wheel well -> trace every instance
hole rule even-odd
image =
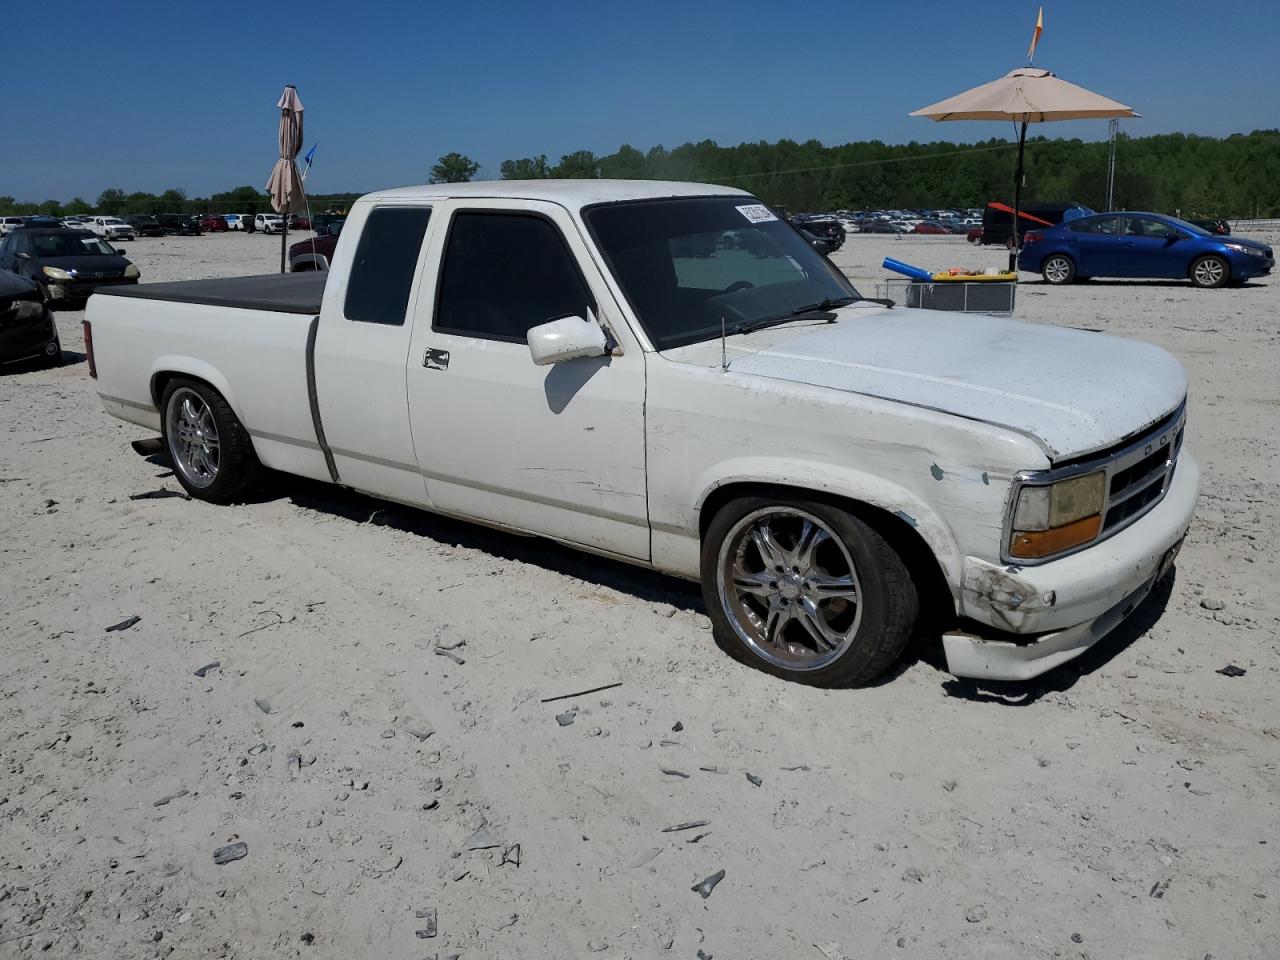
[[[169,383],[176,379],[183,379],[202,384],[222,396],[218,388],[205,379],[196,375],[177,371],[162,371],[155,374],[152,379],[151,386],[152,397],[157,410],[160,410],[162,399]],[[163,410],[161,414],[163,419]]]
[[[1199,261],[1208,257],[1213,257],[1223,262],[1226,272],[1226,278],[1230,281],[1232,274],[1232,268],[1231,261],[1224,255],[1213,252],[1208,252],[1196,256],[1189,262],[1186,273],[1187,278],[1192,278],[1195,266]]]
[[[878,533],[898,552],[911,575],[919,596],[922,621],[948,622],[955,619],[955,602],[936,557],[926,541],[912,525],[887,510],[855,499],[788,485],[749,482],[728,484],[713,491],[703,503],[699,519],[699,541],[703,539],[715,515],[731,501],[749,496],[770,497],[782,499],[798,497],[836,504],[864,522]]]

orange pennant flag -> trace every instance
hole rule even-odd
[[[1038,11],[1037,19],[1028,51],[1028,64],[1030,64],[1034,56],[1035,50],[1043,32],[1043,7],[1041,6]]]

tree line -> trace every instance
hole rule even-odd
[[[787,139],[725,147],[708,140],[668,149],[659,145],[643,151],[627,144],[607,156],[583,150],[563,155],[555,164],[544,155],[502,161],[499,169],[503,179],[576,178],[654,179],[709,182],[741,187],[770,203],[801,211],[852,209],[975,207],[992,200],[1011,200],[1015,145],[999,138],[970,144],[941,141],[888,144],[874,140],[827,146],[816,140],[800,143]],[[1118,138],[1114,193],[1117,208],[1233,218],[1280,216],[1280,130],[1270,129],[1218,138],[1182,133]],[[1108,144],[1034,136],[1026,142],[1027,201],[1075,201],[1100,210],[1105,206]],[[249,185],[201,198],[190,198],[178,187],[156,194],[107,189],[93,203],[77,197],[69,201],[18,202],[12,196],[0,196],[0,215],[100,213],[118,215],[138,213],[255,213],[269,210],[266,193]],[[455,151],[440,158],[429,170],[430,183],[470,181],[480,164]],[[311,209],[346,208],[358,193],[311,196]]]

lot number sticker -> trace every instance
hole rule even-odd
[[[764,204],[751,204],[737,206],[736,208],[744,217],[748,221],[752,223],[772,222],[778,219]]]

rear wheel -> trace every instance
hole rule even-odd
[[[1042,263],[1042,274],[1046,282],[1055,285],[1063,285],[1071,283],[1075,276],[1075,267],[1073,261],[1064,254],[1053,254]]]
[[[701,570],[705,603],[720,643],[737,659],[785,679],[817,686],[848,686],[868,683],[890,666],[903,651],[919,608],[915,586],[900,556],[877,531],[845,510],[828,502],[748,497],[728,503],[713,520],[703,541]]]
[[[1215,288],[1224,286],[1230,279],[1230,271],[1228,263],[1223,258],[1216,255],[1207,255],[1199,258],[1191,264],[1190,275],[1193,285],[1203,288]]]
[[[167,384],[162,401],[162,426],[165,445],[180,484],[193,497],[215,503],[231,503],[243,498],[256,484],[261,469],[247,432],[223,397],[210,386],[196,381],[176,379]]]

